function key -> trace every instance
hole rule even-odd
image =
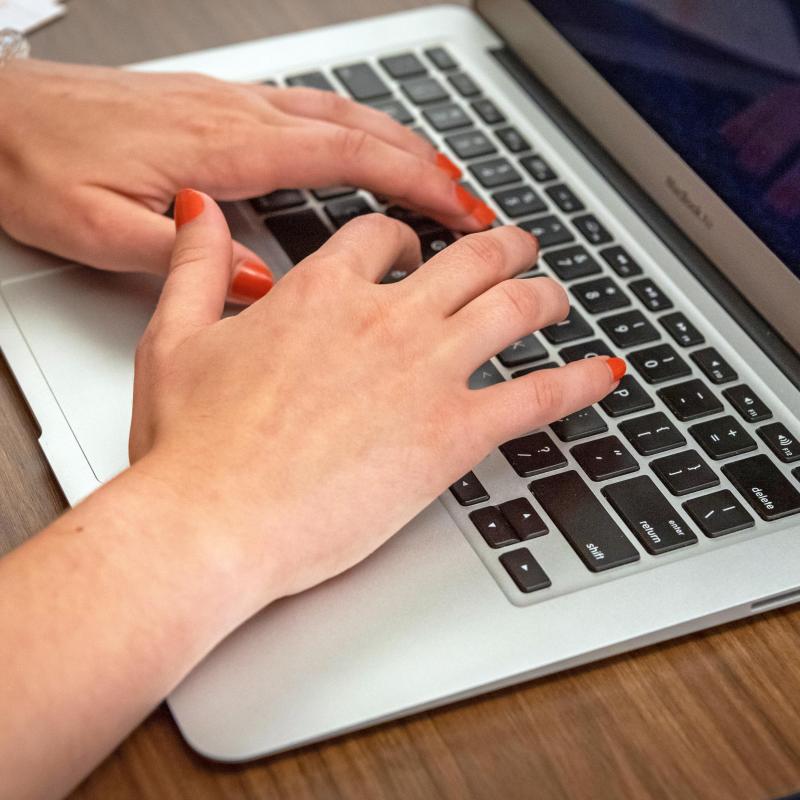
[[[435,130],[440,132],[447,131],[466,126],[472,124],[470,119],[460,106],[452,103],[423,110],[423,115]]]
[[[491,361],[487,361],[472,374],[468,381],[468,387],[472,390],[476,390],[500,383],[505,380],[501,374]]]
[[[563,348],[559,351],[560,358],[566,363],[599,356],[613,356],[612,352],[602,340],[596,339],[586,342],[573,345]]]
[[[485,123],[491,125],[505,122],[505,117],[491,100],[487,98],[474,101],[470,104],[472,108],[480,117]]]
[[[785,463],[790,463],[800,459],[800,447],[796,436],[790,432],[784,424],[779,422],[776,422],[759,428],[757,432],[762,439],[781,461]]]
[[[552,439],[545,433],[539,432],[512,440],[501,445],[499,449],[519,476],[528,477],[565,466],[568,462]]]
[[[454,60],[448,51],[442,47],[434,47],[425,50],[425,55],[434,65],[437,68],[444,71],[458,68],[458,63]]]
[[[623,421],[619,425],[619,429],[641,455],[648,456],[681,446],[686,444],[686,440],[669,419],[661,411]]]
[[[300,190],[290,189],[282,189],[262,196],[251,199],[250,202],[255,211],[263,214],[298,206],[304,204],[305,200],[305,196]]]
[[[553,422],[550,426],[553,431],[562,441],[568,442],[605,432],[609,429],[606,424],[594,408],[589,406]]]
[[[569,280],[590,275],[601,271],[600,267],[590,254],[580,245],[570,247],[544,254],[544,260],[560,280]]]
[[[449,95],[443,86],[434,78],[427,77],[404,82],[400,85],[403,92],[414,104],[421,105],[448,100],[450,99]]]
[[[747,421],[752,423],[763,421],[772,417],[772,412],[760,398],[746,384],[741,384],[722,391],[723,396],[727,399],[738,413]]]
[[[728,363],[718,352],[715,348],[710,347],[690,353],[692,358],[704,374],[712,383],[717,384],[728,382],[737,379],[738,375]]]
[[[535,334],[530,334],[513,343],[503,350],[498,356],[501,363],[507,367],[514,367],[524,363],[543,359],[547,357],[547,352]]]
[[[423,261],[427,261],[453,243],[455,239],[452,233],[445,229],[440,228],[433,231],[422,233],[419,235]]]
[[[729,490],[725,489],[706,495],[694,498],[683,503],[683,507],[705,535],[714,538],[749,528],[754,526],[754,521]]]
[[[640,465],[616,436],[608,436],[577,445],[571,448],[570,452],[586,473],[593,481],[600,481],[637,471]]]
[[[655,402],[632,375],[625,375],[620,381],[617,388],[604,397],[600,402],[601,407],[610,417],[618,417],[653,407]]]
[[[469,517],[487,544],[494,549],[520,542],[515,533],[498,508],[489,506],[470,512]]]
[[[379,62],[389,75],[396,79],[402,79],[418,75],[425,74],[427,71],[425,66],[415,54],[409,52],[381,58]]]
[[[697,329],[686,317],[682,312],[674,312],[658,318],[660,323],[680,346],[686,347],[703,344],[705,340]]]
[[[527,172],[538,182],[545,182],[557,179],[557,175],[543,157],[538,155],[532,155],[520,159],[520,163]]]
[[[292,262],[296,264],[317,250],[327,241],[331,234],[329,230],[313,209],[306,209],[295,212],[279,214],[267,218],[266,225],[271,233]]]
[[[470,76],[464,73],[459,73],[448,76],[448,80],[461,96],[466,97],[474,96],[480,93],[480,89]]]
[[[475,130],[471,130],[446,136],[445,140],[448,145],[459,158],[465,160],[481,156],[489,155],[498,152],[495,146],[482,131]]]
[[[527,540],[547,534],[548,530],[546,525],[526,498],[520,497],[500,504],[498,507],[507,521],[511,526],[520,540]]]
[[[720,483],[719,478],[696,451],[688,450],[683,452],[663,457],[650,462],[650,466],[671,493],[678,496],[713,487]]]
[[[574,218],[573,223],[581,233],[591,244],[596,245],[607,243],[612,241],[612,236],[593,214],[588,214],[583,216]]]
[[[468,506],[487,501],[490,499],[488,493],[478,479],[474,472],[469,472],[449,487],[449,489],[461,506]]]
[[[510,126],[495,131],[495,133],[506,148],[513,153],[519,153],[530,149],[530,144],[519,132],[516,128]]]
[[[584,308],[591,313],[595,314],[613,310],[630,305],[630,300],[614,281],[610,278],[605,277],[573,285],[570,290],[576,297]]]
[[[757,444],[732,416],[725,416],[691,426],[688,431],[698,442],[712,459],[718,460],[745,453],[755,449]]]
[[[573,213],[584,209],[584,205],[566,184],[557,184],[547,188],[545,191],[558,208],[565,213]]]
[[[353,98],[359,101],[365,101],[390,96],[392,92],[369,64],[362,62],[339,67],[334,69],[335,74]]]
[[[669,298],[665,295],[651,279],[647,278],[643,278],[630,282],[629,287],[636,295],[648,310],[655,312],[671,308],[673,304]]]
[[[550,587],[552,582],[527,548],[520,548],[500,555],[499,560],[521,592],[529,593]]]
[[[292,87],[305,87],[328,91],[335,91],[333,86],[325,75],[320,71],[312,71],[306,73],[289,76],[285,79],[286,85]]]
[[[351,220],[362,215],[372,213],[374,210],[361,196],[355,195],[330,202],[324,206],[325,211],[332,223],[337,227],[341,227]]]
[[[613,246],[601,250],[600,254],[603,258],[620,277],[626,278],[641,274],[642,270],[638,264],[628,253],[622,246]]]
[[[493,199],[507,216],[514,218],[540,212],[546,210],[547,206],[540,196],[531,188],[524,185],[497,192],[492,195]]]
[[[401,124],[408,124],[414,122],[414,116],[402,102],[396,99],[391,99],[371,103],[372,107],[387,114]]]
[[[618,347],[625,348],[640,345],[659,338],[659,334],[655,328],[644,316],[639,310],[633,310],[603,318],[599,322],[600,326]]]
[[[575,238],[563,222],[552,215],[525,221],[518,225],[538,238],[540,247],[544,248],[566,243],[571,241]]]
[[[682,421],[688,421],[719,412],[723,410],[722,404],[700,379],[693,379],[682,383],[672,385],[658,391],[658,395],[677,418]]]
[[[767,455],[758,455],[727,464],[721,469],[737,490],[763,520],[774,520],[800,512],[800,493],[787,479]]]
[[[540,331],[550,343],[557,344],[561,344],[588,336],[593,335],[593,330],[574,306],[571,306],[567,319],[544,328]]]
[[[521,180],[522,176],[506,158],[496,158],[470,166],[469,169],[482,186],[486,188],[492,188]]]
[[[636,368],[648,383],[658,383],[689,375],[691,370],[687,363],[682,359],[670,345],[663,344],[630,353],[628,357]]]

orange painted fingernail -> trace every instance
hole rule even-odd
[[[496,213],[486,204],[482,202],[472,211],[471,216],[474,221],[482,228],[487,228],[493,223],[496,218]]]
[[[462,173],[458,166],[443,153],[437,152],[435,160],[436,166],[444,171],[450,177],[455,180],[461,178]]]
[[[191,189],[183,189],[176,194],[174,205],[174,217],[176,229],[180,227],[200,215],[204,208],[204,201],[202,195]]]
[[[467,214],[472,213],[478,206],[482,204],[481,200],[475,196],[463,186],[458,183],[455,187],[455,191],[458,202]]]
[[[626,374],[627,368],[626,362],[622,359],[617,357],[611,357],[606,360],[606,362],[612,374],[614,382],[617,382]]]
[[[261,298],[274,286],[274,279],[271,273],[264,264],[254,261],[244,261],[236,272],[230,287],[230,294],[235,297],[252,302]]]

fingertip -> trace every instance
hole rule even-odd
[[[247,259],[235,265],[229,291],[229,300],[243,304],[250,304],[260,299],[271,290],[275,282],[274,276],[269,268],[262,262],[251,259]]]
[[[176,230],[199,216],[203,211],[206,205],[204,196],[199,192],[190,188],[184,188],[177,193],[174,200],[174,219]]]
[[[437,151],[434,158],[436,166],[447,174],[451,179],[456,180],[460,179],[462,177],[462,173],[460,169],[450,158],[440,151]]]
[[[605,362],[610,371],[614,384],[618,383],[627,371],[627,365],[624,359],[617,357],[610,357],[605,360]]]

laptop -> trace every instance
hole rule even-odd
[[[800,16],[795,3],[767,0],[754,18],[748,2],[622,0],[481,0],[475,8],[438,6],[138,65],[139,70],[194,70],[232,80],[316,86],[380,107],[424,135],[461,165],[466,183],[508,223],[521,225],[541,239],[541,260],[519,279],[546,273],[564,281],[573,303],[568,320],[514,342],[470,378],[474,390],[541,367],[605,353],[622,355],[632,367],[617,389],[597,404],[501,446],[362,564],[314,589],[272,605],[224,640],[172,693],[168,704],[188,744],[213,760],[240,761],[281,751],[779,607],[800,600],[800,128],[782,113],[800,93]],[[41,446],[70,503],[76,502],[126,466],[134,346],[153,308],[160,286],[154,278],[100,273],[3,241],[0,253],[0,345],[41,429]],[[375,209],[400,217],[417,229],[427,258],[453,242],[454,233],[349,186],[308,192],[288,189],[225,206],[234,234],[283,274],[351,217]]]

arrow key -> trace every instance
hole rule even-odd
[[[519,538],[525,540],[537,537],[545,534],[549,531],[546,525],[526,498],[521,497],[502,503],[498,507]]]
[[[469,472],[451,485],[450,490],[461,506],[468,506],[487,501],[490,499],[488,493],[478,479],[474,472]]]
[[[469,514],[471,520],[489,546],[493,548],[498,548],[517,543],[519,540],[511,527],[499,509],[493,505],[475,510]]]
[[[519,589],[523,592],[528,593],[550,587],[551,581],[530,552],[525,547],[502,554],[499,560]]]

